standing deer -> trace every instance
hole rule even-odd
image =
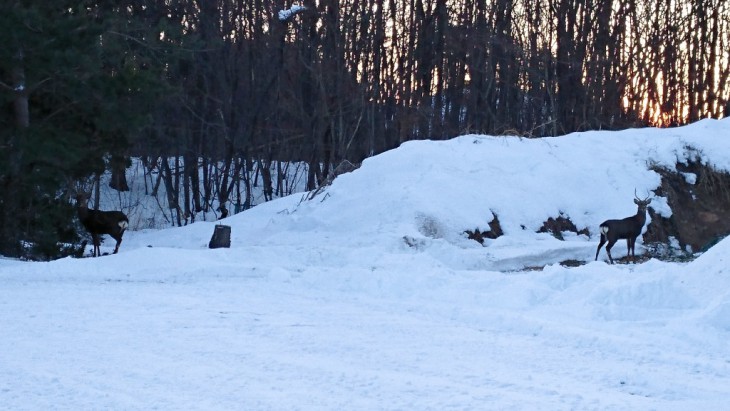
[[[643,227],[646,221],[646,212],[647,206],[651,203],[651,199],[648,197],[642,200],[637,196],[635,190],[635,197],[634,201],[638,207],[636,215],[619,220],[615,219],[605,221],[599,226],[601,234],[600,242],[597,249],[595,260],[597,260],[599,254],[602,246],[607,242],[606,251],[608,255],[610,263],[614,264],[610,251],[614,244],[620,239],[627,239],[627,257],[631,256],[635,259],[635,245],[636,239],[640,234]]]
[[[126,215],[120,211],[109,211],[89,210],[87,204],[89,195],[85,193],[80,193],[76,195],[78,217],[82,224],[91,235],[93,243],[93,257],[100,256],[100,235],[107,234],[116,240],[116,246],[113,252],[116,255],[122,241],[122,237],[129,224],[129,221]]]

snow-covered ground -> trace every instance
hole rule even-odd
[[[31,263],[0,259],[0,408],[16,410],[80,409],[291,410],[464,410],[505,409],[726,410],[730,396],[730,239],[724,240],[691,263],[669,263],[651,259],[643,264],[607,265],[605,252],[593,263],[598,223],[635,214],[634,189],[643,197],[661,183],[651,165],[671,167],[693,155],[721,169],[730,170],[730,120],[706,120],[683,128],[593,132],[538,140],[470,135],[439,142],[418,141],[367,160],[359,170],[343,175],[309,202],[300,194],[263,204],[223,221],[232,227],[232,248],[208,250],[215,223],[203,222],[172,229],[128,232],[118,255]],[[566,235],[566,242],[535,232],[546,219],[563,214],[593,236]],[[487,227],[496,214],[506,235],[481,245],[465,237],[464,230]],[[672,214],[665,199],[656,196],[650,205],[664,216]],[[569,259],[586,260],[588,264],[570,269],[557,263]],[[626,255],[625,241],[614,246],[614,258]],[[546,265],[540,272],[521,268]]]

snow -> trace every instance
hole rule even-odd
[[[222,221],[232,227],[232,249],[207,249],[215,223],[201,222],[178,228],[127,232],[118,255],[29,263],[0,258],[0,405],[15,410],[137,409],[354,410],[608,409],[725,410],[730,393],[730,238],[722,241],[690,263],[669,263],[653,259],[641,264],[607,265],[605,251],[593,262],[600,221],[635,214],[634,189],[642,197],[659,186],[660,178],[650,167],[674,168],[676,163],[695,159],[730,170],[730,120],[706,120],[681,128],[578,133],[540,140],[469,135],[446,141],[414,141],[365,161],[360,169],[337,178],[332,185],[309,201],[301,193],[263,204]],[[563,214],[592,236],[566,234],[564,242],[536,231],[546,219]],[[506,235],[481,245],[465,237],[464,229],[486,229],[496,214]],[[666,200],[656,196],[650,206],[671,216]],[[570,269],[558,263],[570,258],[589,262]],[[614,258],[626,255],[623,241],[614,248]],[[109,238],[101,249],[112,250]]]
[[[303,6],[297,5],[293,5],[290,9],[280,10],[278,13],[278,19],[283,22],[287,21],[297,14],[307,9]]]

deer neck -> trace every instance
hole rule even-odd
[[[636,218],[639,221],[643,224],[646,220],[646,207],[639,207],[637,211]]]
[[[89,213],[88,207],[83,205],[78,205],[77,208],[77,212],[79,219],[83,220],[87,218]]]

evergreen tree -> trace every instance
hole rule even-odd
[[[79,241],[74,227],[73,208],[64,192],[68,178],[79,178],[102,172],[107,158],[123,158],[129,143],[128,138],[140,127],[149,108],[145,106],[154,90],[153,75],[141,69],[141,60],[123,47],[132,37],[111,29],[123,26],[124,17],[89,1],[20,2],[16,1],[0,28],[0,37],[7,42],[0,50],[0,192],[0,254],[35,259],[53,258],[68,252],[67,246]]]

